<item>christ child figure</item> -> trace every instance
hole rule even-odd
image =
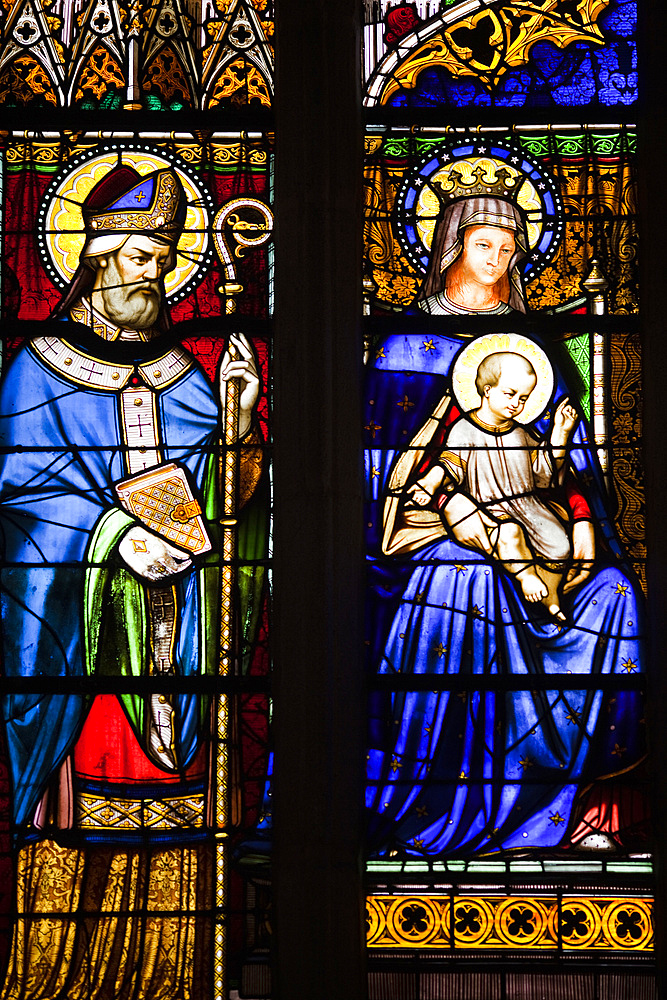
[[[537,494],[558,484],[563,477],[568,443],[578,418],[567,397],[561,401],[555,412],[549,441],[541,441],[517,420],[538,382],[534,367],[524,356],[510,352],[489,354],[478,367],[475,385],[481,400],[479,408],[470,411],[453,423],[438,461],[408,492],[420,507],[429,504],[434,494],[444,488],[443,504],[439,504],[455,538],[466,545],[472,543],[500,562],[519,584],[527,602],[541,602],[558,621],[566,620],[560,606],[559,590],[572,549],[564,513],[554,502]]]

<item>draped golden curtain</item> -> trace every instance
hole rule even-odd
[[[188,1000],[207,995],[210,990],[213,858],[210,846],[182,847],[152,850],[89,847],[85,850],[61,846],[49,839],[22,848],[17,859],[17,909],[11,962],[1,1000],[130,1000]]]

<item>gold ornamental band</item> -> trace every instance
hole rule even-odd
[[[157,799],[145,798],[132,799],[128,798],[119,799],[87,794],[81,794],[78,799],[78,825],[84,829],[102,829],[122,831],[135,830],[158,830],[200,828],[204,826],[205,806],[204,794],[200,794]]]
[[[653,951],[653,901],[651,897],[623,895],[618,896],[568,895],[560,899],[553,895],[508,896],[501,894],[484,894],[458,895],[421,893],[413,895],[393,895],[375,894],[367,898],[367,945],[372,949],[408,948],[433,951],[454,949],[458,951],[513,950],[587,952],[609,951],[645,953]]]

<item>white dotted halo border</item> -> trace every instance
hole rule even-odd
[[[560,244],[564,229],[563,208],[557,185],[552,176],[516,145],[494,138],[485,140],[482,136],[452,138],[433,146],[410,171],[399,191],[396,206],[396,228],[400,243],[409,260],[418,271],[425,272],[429,263],[431,241],[440,204],[430,185],[434,180],[445,179],[453,166],[460,165],[466,177],[477,166],[483,166],[493,174],[498,167],[505,167],[513,178],[522,175],[523,181],[517,184],[516,201],[523,210],[526,218],[530,252],[521,266],[526,282],[535,278],[553,258]]]
[[[63,289],[70,283],[78,266],[80,253],[85,243],[84,223],[80,206],[94,186],[122,158],[122,163],[132,167],[142,176],[164,167],[173,166],[183,185],[188,205],[185,225],[179,241],[175,267],[165,278],[166,297],[173,303],[184,298],[198,282],[201,268],[209,266],[213,257],[209,229],[214,210],[212,198],[200,179],[181,158],[169,151],[130,142],[100,144],[71,160],[49,185],[44,194],[38,213],[38,245],[43,264],[57,287]]]
[[[466,412],[477,409],[481,403],[475,384],[478,368],[482,361],[491,354],[505,352],[515,353],[527,359],[533,367],[537,376],[537,385],[528,398],[523,411],[516,419],[517,423],[528,424],[538,419],[549,404],[554,388],[554,376],[552,366],[544,350],[534,341],[523,335],[510,333],[485,335],[476,338],[466,345],[455,360],[452,371],[452,391],[461,410]]]

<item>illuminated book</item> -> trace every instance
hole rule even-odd
[[[202,515],[201,507],[193,494],[184,468],[176,463],[168,463],[148,470],[116,484],[115,488],[122,506],[139,520],[149,529],[176,546],[193,554],[203,553],[211,549],[211,544]]]

